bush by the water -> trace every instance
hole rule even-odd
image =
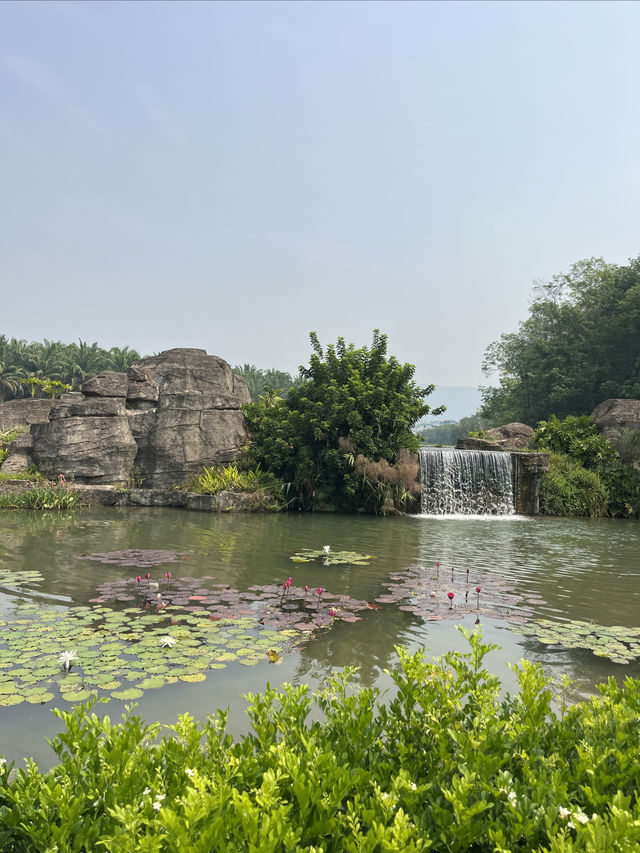
[[[73,509],[80,503],[79,493],[61,476],[55,481],[40,481],[36,479],[34,483],[22,493],[16,494],[0,494],[0,509],[21,509],[52,510]]]
[[[555,453],[550,453],[550,471],[543,476],[540,494],[540,510],[542,514],[559,516],[580,517],[600,517],[608,515],[609,493],[597,472],[586,469],[570,457]]]
[[[216,495],[224,491],[229,491],[245,493],[252,493],[264,490],[273,493],[276,497],[281,491],[281,484],[273,474],[262,471],[259,465],[251,469],[241,469],[235,462],[227,465],[204,467],[201,473],[184,482],[183,488],[199,494]]]
[[[618,450],[600,430],[589,416],[570,416],[561,421],[553,415],[548,420],[540,422],[532,440],[532,447],[550,452],[551,471],[542,478],[540,497],[540,511],[548,515],[636,517],[640,514],[640,471],[632,459],[624,460]],[[633,441],[626,435],[626,445],[633,445]]]
[[[236,741],[225,731],[226,713],[220,712],[200,726],[187,714],[160,740],[161,724],[148,725],[128,712],[118,724],[97,716],[90,703],[57,713],[67,728],[51,742],[61,764],[48,772],[40,772],[33,760],[10,776],[5,766],[0,785],[0,848],[7,853],[91,851],[201,853],[240,851],[355,853],[359,851],[539,851],[637,851],[640,845],[639,680],[627,679],[621,687],[612,679],[599,687],[599,695],[569,708],[559,697],[560,716],[554,712],[554,690],[539,666],[524,661],[518,669],[519,695],[501,697],[500,681],[485,670],[482,659],[494,648],[472,634],[468,654],[450,653],[434,664],[421,652],[400,652],[401,666],[391,674],[398,694],[385,707],[375,689],[352,690],[348,673],[334,677],[327,688],[312,698],[304,685],[249,696],[252,732]],[[308,720],[314,702],[323,719]]]

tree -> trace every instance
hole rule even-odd
[[[235,366],[232,372],[246,381],[251,398],[254,401],[269,391],[274,391],[285,397],[289,389],[302,381],[300,377],[293,378],[289,373],[272,368],[268,370],[263,370],[252,364],[245,364],[241,366]]]
[[[393,357],[387,357],[387,337],[375,329],[371,347],[357,348],[340,337],[336,344],[323,349],[315,333],[311,333],[312,353],[309,366],[300,368],[301,383],[290,390],[285,400],[269,392],[260,400],[244,407],[252,439],[248,452],[252,463],[258,463],[288,483],[300,506],[311,509],[317,506],[346,509],[362,506],[363,491],[362,460],[394,464],[400,450],[416,451],[419,442],[411,427],[431,409],[424,401],[435,387],[418,388],[413,379],[415,368],[410,364],[401,364]],[[440,414],[443,409],[436,409],[432,414]]]
[[[521,323],[518,332],[504,335],[486,349],[483,369],[487,375],[498,373],[501,387],[483,389],[483,405],[479,413],[494,423],[516,420],[534,424],[554,413],[561,418],[590,412],[601,402],[610,397],[633,398],[640,397],[640,257],[625,266],[611,265],[600,259],[585,260],[573,265],[567,274],[554,276],[550,282],[539,284],[535,289],[528,319]]]

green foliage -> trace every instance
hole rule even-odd
[[[469,634],[470,650],[430,662],[424,652],[400,652],[401,666],[391,673],[397,694],[388,705],[381,705],[376,689],[352,690],[349,671],[332,677],[326,689],[311,697],[306,686],[287,686],[248,697],[252,732],[235,741],[226,731],[227,712],[219,712],[200,726],[186,713],[162,740],[160,724],[147,725],[129,710],[118,724],[97,716],[92,701],[58,714],[66,729],[51,742],[60,765],[42,774],[32,760],[9,779],[9,765],[0,774],[0,849],[9,853],[40,851],[141,851],[207,853],[214,851],[305,851],[309,853],[457,851],[633,851],[640,845],[639,752],[640,681],[629,678],[620,686],[612,679],[599,687],[599,696],[554,713],[554,688],[540,667],[524,661],[516,670],[519,693],[501,697],[499,681],[484,669],[484,657],[496,648]]]
[[[201,473],[186,481],[183,486],[186,490],[200,494],[216,495],[223,491],[229,491],[245,493],[253,493],[264,490],[271,492],[276,496],[281,494],[282,488],[276,477],[269,473],[262,471],[259,465],[252,469],[241,470],[235,462],[227,465],[204,467]]]
[[[64,344],[56,341],[30,342],[0,335],[0,401],[28,395],[34,397],[44,395],[53,397],[65,390],[78,387],[84,380],[104,370],[123,371],[140,358],[139,353],[127,347],[121,348],[116,347],[106,350],[94,343],[90,345],[82,340],[72,344]]]
[[[57,481],[47,481],[35,483],[23,493],[0,495],[0,509],[23,509],[46,510],[59,510],[76,508],[80,503],[80,495],[60,476]]]
[[[374,465],[382,460],[393,466],[401,449],[417,450],[418,440],[411,430],[417,421],[431,410],[423,399],[433,391],[433,386],[419,388],[413,380],[414,367],[387,356],[387,337],[375,330],[371,347],[356,348],[342,339],[323,350],[314,332],[310,335],[313,351],[308,368],[301,368],[302,384],[290,389],[286,401],[272,392],[244,408],[252,439],[248,452],[251,462],[260,464],[288,484],[299,505],[304,508],[361,509],[367,498],[367,478],[376,484],[365,470],[357,470],[357,456]],[[375,509],[380,503],[380,495],[369,494],[369,506]]]
[[[518,332],[504,335],[487,348],[483,368],[486,374],[498,373],[501,387],[483,389],[484,403],[480,413],[498,423],[513,421],[535,423],[554,412],[560,417],[591,412],[596,405],[609,398],[640,398],[640,257],[623,266],[604,263],[602,259],[585,260],[575,264],[567,274],[554,276],[551,281],[536,288],[528,319],[521,323]]]
[[[248,389],[252,400],[255,401],[261,396],[272,392],[282,397],[286,397],[290,388],[299,385],[302,380],[300,376],[293,377],[288,373],[274,368],[266,370],[258,368],[254,365],[245,363],[241,366],[235,366],[233,370],[234,374],[244,379],[247,383]]]
[[[598,473],[587,469],[574,460],[561,454],[550,452],[550,472],[543,475],[540,493],[540,512],[547,515],[600,517],[608,515],[609,499],[609,492]]]
[[[561,422],[554,414],[548,420],[539,423],[531,442],[532,446],[539,450],[547,450],[567,455],[589,470],[599,471],[616,460],[617,454],[615,449],[591,418],[585,415],[578,417],[570,416]]]
[[[539,424],[531,443],[537,449],[554,451],[566,458],[551,457],[551,472],[543,477],[541,496],[542,511],[553,515],[610,515],[614,517],[630,517],[640,515],[640,472],[635,465],[625,463],[620,457],[615,447],[600,431],[589,416],[569,416],[562,422],[552,414],[548,421]],[[636,440],[633,432],[626,430],[626,449],[633,454]],[[601,504],[606,498],[606,508]]]

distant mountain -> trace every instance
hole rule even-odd
[[[468,386],[442,386],[436,385],[435,391],[426,400],[432,408],[442,405],[446,406],[446,413],[436,418],[427,415],[423,420],[423,424],[440,423],[447,421],[458,421],[464,417],[468,417],[476,413],[482,401],[480,392],[476,387]]]

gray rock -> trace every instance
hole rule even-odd
[[[133,366],[128,369],[127,374],[128,381],[127,390],[127,404],[143,402],[154,403],[158,401],[159,390],[157,385],[151,378],[148,372],[139,367]]]
[[[501,445],[496,442],[478,438],[467,437],[469,438],[459,438],[456,445],[456,449],[465,450],[502,450]]]
[[[14,474],[26,471],[33,463],[32,453],[33,441],[30,431],[17,436],[11,444],[9,448],[9,454],[0,468],[2,474]]]
[[[90,397],[85,399],[78,403],[74,403],[64,404],[51,410],[49,417],[50,421],[60,420],[70,418],[95,417],[121,417],[125,415],[125,406],[124,399]]]
[[[32,398],[26,399],[14,400],[0,403],[0,428],[9,428],[21,426],[28,426],[33,423],[39,423],[48,421],[50,410],[62,404],[58,399]]]
[[[529,447],[530,442],[535,432],[533,428],[525,424],[517,422],[507,424],[486,430],[485,429],[484,434],[488,440],[494,441],[504,449],[509,449],[519,450]]]
[[[146,487],[160,487],[180,483],[205,465],[237,459],[248,439],[241,406],[250,399],[246,383],[234,376],[229,365],[222,359],[197,349],[175,349],[139,361],[130,368],[128,404],[137,388],[157,389],[157,406],[149,411],[129,411],[131,429],[140,449],[134,463]],[[139,394],[138,400],[146,399]]]
[[[591,417],[607,436],[616,435],[621,429],[640,430],[640,400],[620,399],[609,399],[600,404],[593,410]]]
[[[126,373],[111,371],[104,371],[84,382],[81,387],[82,393],[88,397],[121,397],[123,398],[127,396],[128,378]]]
[[[86,414],[82,416],[78,413],[74,416],[52,419],[48,424],[34,424],[31,429],[33,440],[33,460],[41,471],[52,478],[61,474],[80,483],[97,484],[120,483],[128,480],[137,452],[137,445],[131,433],[126,415],[93,416]],[[99,401],[111,403],[116,401]]]

